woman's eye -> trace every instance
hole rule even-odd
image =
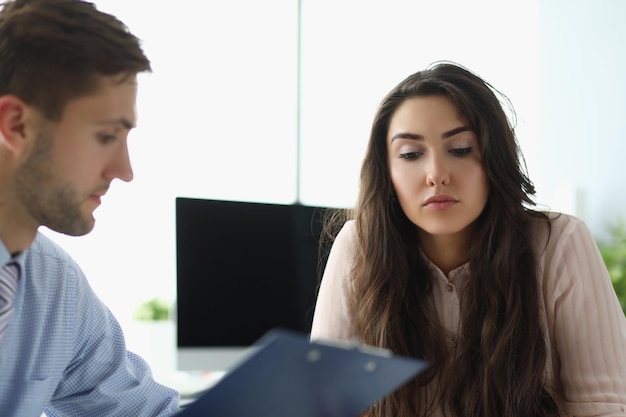
[[[464,156],[472,152],[473,148],[471,147],[467,147],[463,148],[458,148],[452,149],[449,151],[453,156],[460,157]]]
[[[414,160],[420,157],[423,153],[418,151],[414,151],[416,152],[409,152],[403,153],[399,155],[400,159],[409,160]]]

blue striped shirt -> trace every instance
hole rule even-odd
[[[78,265],[60,248],[39,232],[32,246],[15,258],[21,270],[13,312],[0,348],[0,416],[5,417],[39,417],[43,411],[50,416],[108,416],[168,416],[178,412],[178,393],[155,382],[145,361],[136,355],[127,351],[120,326],[112,314],[93,292]],[[12,258],[0,241],[0,267]]]

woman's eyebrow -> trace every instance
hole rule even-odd
[[[473,130],[468,126],[460,126],[456,128],[442,134],[442,138],[448,138],[455,135],[464,132]]]
[[[391,139],[392,142],[397,139],[404,139],[419,140],[423,140],[424,138],[422,135],[405,132],[395,133],[394,135]]]
[[[423,140],[424,139],[423,135],[406,132],[400,132],[395,134],[391,139],[392,142],[397,139]],[[441,136],[441,138],[444,139],[448,138],[460,133],[473,130],[468,126],[460,126],[445,132]]]

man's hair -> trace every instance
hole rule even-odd
[[[3,3],[0,13],[0,96],[10,94],[17,96],[40,111],[49,119],[58,120],[70,100],[90,94],[98,90],[100,77],[121,74],[134,75],[138,73],[151,70],[150,62],[142,50],[139,39],[129,32],[128,28],[114,16],[101,12],[91,3],[78,0],[15,0]]]

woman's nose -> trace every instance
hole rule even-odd
[[[431,154],[428,163],[427,173],[426,177],[427,185],[429,186],[448,185],[450,181],[450,174],[443,157],[435,154]]]

